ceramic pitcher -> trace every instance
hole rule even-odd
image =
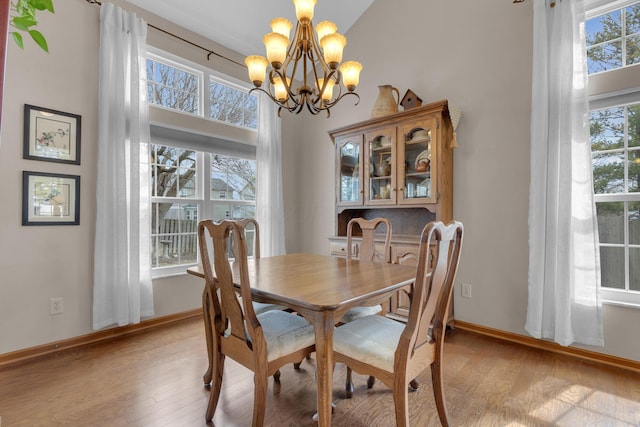
[[[399,96],[398,89],[390,85],[379,85],[379,94],[374,105],[371,117],[379,117],[398,112]],[[392,96],[394,91],[396,93],[396,97]]]

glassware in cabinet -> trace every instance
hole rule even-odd
[[[397,199],[396,192],[397,189],[395,177],[396,171],[395,151],[396,141],[396,127],[391,127],[372,131],[365,134],[366,160],[364,167],[366,173],[368,177],[365,187],[365,204],[377,205],[380,204],[395,204]]]
[[[427,203],[436,201],[436,181],[431,178],[437,176],[436,145],[437,120],[433,119],[427,119],[402,127],[400,139],[400,147],[401,163],[403,170],[399,177],[400,193],[399,203]]]

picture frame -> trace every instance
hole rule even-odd
[[[80,225],[80,176],[63,174],[23,171],[22,225],[26,226],[39,225]]]
[[[23,158],[27,159],[80,165],[81,119],[80,115],[24,104],[24,127]]]

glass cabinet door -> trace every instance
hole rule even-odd
[[[362,175],[363,169],[361,153],[362,149],[362,135],[358,136],[338,139],[336,143],[338,147],[337,169],[338,177],[337,182],[336,197],[338,205],[362,205],[363,200],[362,195]]]
[[[396,183],[395,176],[396,164],[395,159],[396,127],[382,129],[365,134],[365,140],[367,152],[367,160],[364,166],[368,179],[365,189],[366,204],[378,205],[395,204],[397,199],[396,194]]]
[[[435,178],[437,173],[436,148],[436,139],[437,123],[436,119],[429,119],[402,128],[400,159],[404,167],[404,173],[400,173],[400,203],[414,204],[436,202]]]

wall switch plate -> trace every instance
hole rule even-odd
[[[62,314],[64,311],[63,299],[64,298],[61,297],[57,298],[51,298],[50,301],[50,313],[51,315],[58,314]]]
[[[462,297],[469,298],[471,298],[472,294],[471,288],[471,284],[465,283],[462,284],[462,289],[461,291]]]

